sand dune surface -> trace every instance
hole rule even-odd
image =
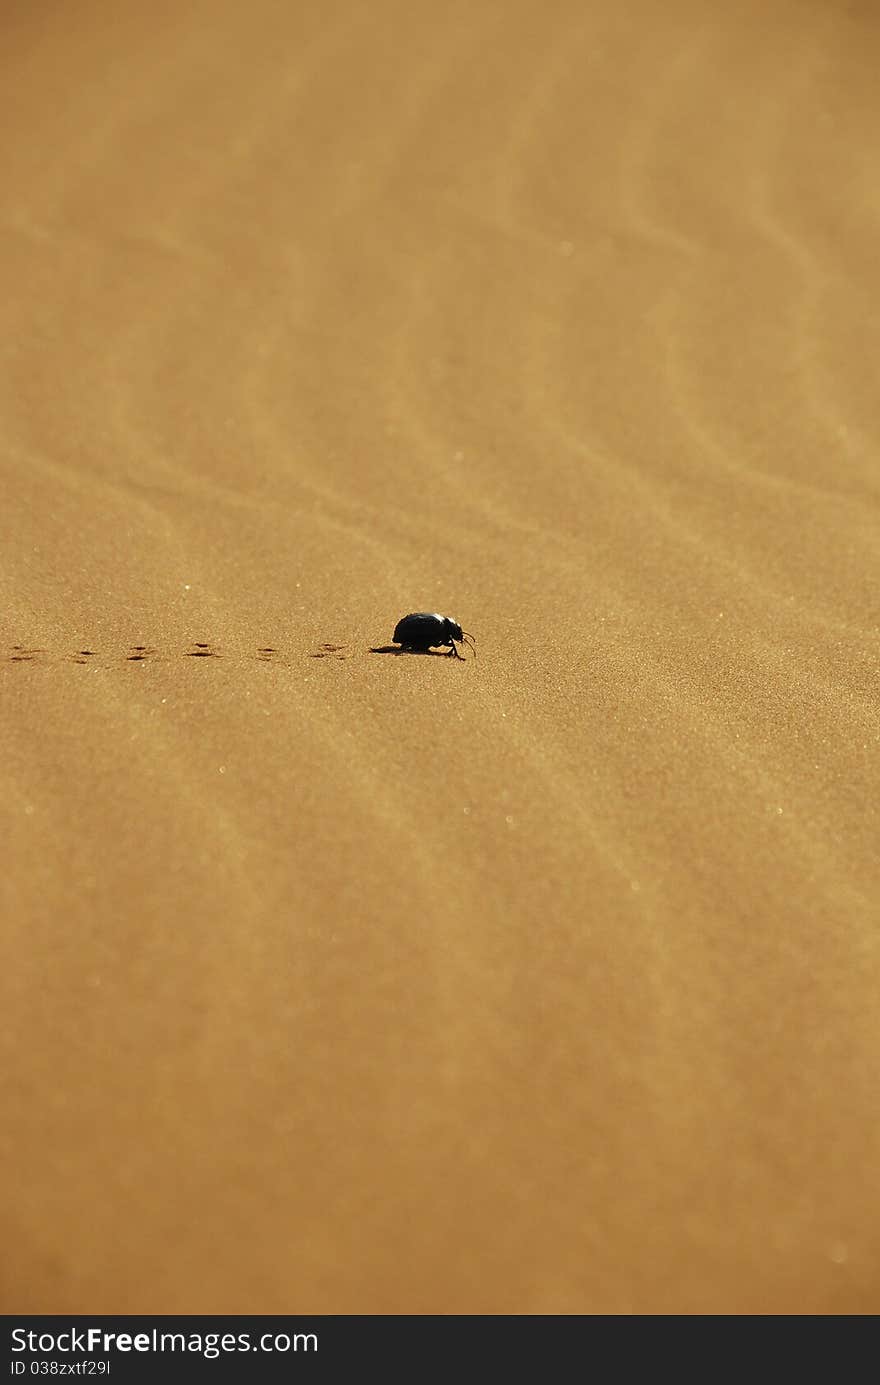
[[[880,16],[868,3],[477,0],[425,3],[38,0],[8,7],[0,137],[0,474],[5,522],[0,565],[0,813],[2,817],[2,1301],[7,1312],[620,1313],[875,1313],[880,1305],[880,875],[878,845],[878,217]],[[479,658],[376,654],[405,612],[448,613],[474,634]]]

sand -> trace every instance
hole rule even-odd
[[[870,3],[454,0],[447,4],[198,0],[37,0],[8,8],[2,54],[0,340],[2,971],[2,1303],[6,1312],[625,1313],[870,1313],[880,1309],[880,871],[878,847],[878,151],[880,26]],[[449,613],[476,636],[478,660],[372,654],[410,610]]]

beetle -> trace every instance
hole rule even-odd
[[[412,613],[405,616],[396,624],[392,639],[406,650],[423,653],[436,646],[451,646],[449,654],[463,660],[454,642],[470,643],[476,658],[476,650],[473,638],[454,620],[436,613]]]

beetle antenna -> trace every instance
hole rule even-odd
[[[473,649],[474,654],[476,659],[477,654],[474,637],[467,632],[462,631],[463,637],[462,642],[466,643],[469,639],[470,643],[469,647]]]

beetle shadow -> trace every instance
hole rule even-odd
[[[415,649],[394,645],[387,645],[380,647],[370,647],[369,652],[380,654],[407,655],[427,655],[435,657],[451,657],[453,651],[443,651],[435,649]]]

